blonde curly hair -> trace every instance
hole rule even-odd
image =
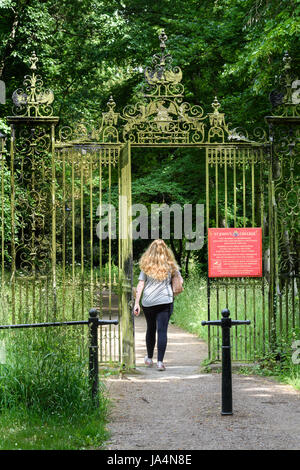
[[[163,240],[157,239],[152,242],[145,252],[141,257],[139,263],[140,269],[147,275],[151,277],[160,281],[165,280],[168,276],[169,273],[174,274],[179,268],[175,260],[172,250],[167,246]]]

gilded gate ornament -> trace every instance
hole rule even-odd
[[[111,96],[107,104],[107,111],[102,113],[102,119],[99,126],[90,124],[83,121],[76,124],[72,129],[65,127],[60,129],[59,140],[56,144],[57,148],[65,145],[67,141],[78,148],[93,150],[97,150],[97,144],[121,144],[118,133],[122,132],[123,142],[145,145],[181,145],[219,143],[224,143],[229,141],[252,142],[246,131],[230,130],[225,120],[225,114],[219,111],[221,106],[216,96],[212,104],[213,111],[205,115],[201,106],[188,103],[184,101],[184,87],[182,83],[182,70],[177,66],[172,66],[173,58],[166,50],[167,36],[163,30],[159,36],[161,52],[153,55],[152,66],[146,67],[144,72],[145,82],[143,89],[144,93],[144,100],[135,104],[125,106],[121,114],[115,112],[116,104]],[[264,131],[260,131],[260,136],[257,132],[253,139],[266,141],[266,135]]]
[[[174,96],[174,92],[178,94],[182,90],[183,92],[183,87],[181,86],[176,90],[175,86],[181,82],[182,78],[182,72],[180,68],[176,67],[172,69],[171,66],[173,60],[170,54],[165,53],[166,46],[167,36],[163,30],[159,36],[161,52],[161,54],[155,54],[152,59],[153,67],[146,67],[144,72],[147,83],[151,86],[158,86],[159,92],[164,86],[164,94],[171,94],[171,96]]]
[[[205,126],[204,122],[207,117],[200,106],[191,104],[183,101],[184,93],[184,87],[181,82],[182,78],[182,70],[178,67],[172,67],[173,60],[170,54],[165,52],[167,37],[163,30],[159,37],[161,50],[160,54],[155,54],[152,59],[152,67],[146,67],[144,72],[146,83],[144,87],[144,101],[133,105],[129,105],[124,108],[121,118],[125,121],[123,128],[123,140],[131,143],[148,144],[173,144],[180,145],[194,143],[203,143],[205,140]]]
[[[51,89],[43,89],[43,82],[41,76],[36,74],[37,66],[36,66],[38,59],[34,51],[30,59],[32,72],[31,76],[27,75],[25,76],[23,81],[24,89],[18,89],[13,93],[12,98],[14,105],[13,114],[20,116],[37,117],[45,117],[52,116],[53,112],[51,105],[54,100],[54,95]]]
[[[209,113],[208,116],[209,116],[210,128],[208,134],[208,142],[211,142],[212,139],[217,136],[221,139],[221,142],[224,142],[225,138],[225,134],[224,131],[228,133],[228,128],[225,122],[225,120],[224,113],[219,113],[220,104],[218,100],[216,96],[212,104],[213,109],[213,113]]]
[[[59,137],[56,143],[56,148],[62,148],[66,146],[74,146],[74,148],[92,151],[101,150],[101,145],[110,144],[116,144],[116,148],[120,145],[119,134],[117,126],[119,122],[119,113],[115,112],[116,103],[111,95],[107,104],[107,111],[102,112],[102,118],[99,126],[88,123],[83,120],[75,124],[73,127],[65,126],[59,129]]]

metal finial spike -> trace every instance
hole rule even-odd
[[[30,59],[31,66],[30,67],[31,70],[36,70],[37,68],[36,64],[38,61],[38,57],[36,55],[35,51],[33,51],[31,56]]]
[[[217,98],[217,97],[216,95],[212,104],[212,106],[215,112],[218,112],[218,110],[220,107],[221,106]]]
[[[166,42],[168,38],[164,30],[164,28],[159,35],[160,45],[161,50],[162,50],[163,52],[166,47]]]
[[[289,69],[291,66],[291,57],[290,57],[288,52],[286,51],[283,58],[284,68],[285,69]]]
[[[114,100],[112,95],[111,95],[108,102],[107,101],[107,106],[111,109],[113,109],[116,105],[115,101]]]

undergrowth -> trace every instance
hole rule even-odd
[[[99,388],[99,407],[95,407],[91,396],[88,375],[88,351],[86,341],[87,331],[78,327],[59,327],[30,330],[14,330],[1,332],[2,356],[0,367],[0,449],[74,449],[95,446],[100,447],[108,436],[105,427],[109,402],[103,384]]]

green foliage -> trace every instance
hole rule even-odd
[[[92,447],[101,447],[108,436],[105,426],[107,421],[108,401],[104,387],[101,382],[99,389],[99,407],[95,408],[91,396],[88,375],[88,352],[86,344],[86,330],[59,327],[54,333],[52,329],[2,331],[1,336],[0,393],[0,449],[82,449]]]
[[[30,330],[7,332],[4,339],[6,354],[5,363],[0,365],[0,410],[23,407],[45,415],[55,415],[70,418],[79,414],[88,414],[93,408],[87,372],[88,352],[83,337],[76,331],[64,330],[62,326],[59,331],[55,330],[55,335],[50,330],[42,331]],[[106,407],[106,400],[102,391],[100,401],[104,411]]]
[[[274,1],[242,0],[183,0],[163,0],[156,2],[145,0],[112,1],[108,3],[101,0],[44,1],[36,0],[16,1],[12,0],[0,2],[0,73],[3,65],[2,79],[6,82],[9,96],[13,90],[21,85],[31,53],[34,49],[40,59],[39,69],[45,80],[45,85],[53,88],[56,96],[56,111],[67,124],[82,117],[98,120],[100,112],[112,91],[120,109],[139,91],[141,78],[138,69],[151,63],[152,54],[158,50],[157,33],[164,27],[169,38],[168,47],[174,58],[174,64],[182,67],[187,100],[208,107],[217,93],[230,121],[237,125],[260,123],[268,108],[267,97],[273,86],[274,76],[280,74],[281,62],[284,51],[288,49],[294,60],[295,72],[299,66],[299,0]],[[3,110],[8,112],[10,105],[9,100]]]
[[[11,102],[9,98],[14,90],[22,86],[23,76],[27,74],[30,54],[35,50],[39,58],[38,69],[44,80],[44,85],[53,89],[55,96],[55,114],[60,116],[61,123],[70,125],[83,118],[98,125],[109,95],[113,94],[119,112],[127,104],[141,98],[142,68],[151,63],[152,55],[159,50],[158,33],[164,27],[169,39],[166,45],[174,60],[173,64],[182,67],[186,101],[203,106],[205,112],[210,112],[212,99],[217,94],[230,127],[242,126],[249,129],[264,124],[263,118],[269,111],[268,96],[271,90],[279,85],[273,80],[281,74],[283,53],[288,50],[292,58],[295,75],[299,69],[299,0],[273,1],[259,0],[163,0],[156,2],[148,0],[106,1],[100,0],[63,0],[59,2],[52,0],[3,0],[0,4],[0,78],[6,82],[8,103],[0,108],[2,116],[11,114]],[[188,150],[159,151],[146,149],[132,152],[133,202],[142,202],[148,206],[152,203],[204,203],[204,155]],[[182,264],[188,259],[184,248],[175,240],[173,246]],[[112,181],[112,203],[118,199],[117,181]],[[135,243],[136,257],[140,255],[144,247],[143,240]],[[200,255],[199,263],[205,263],[205,259]],[[59,200],[59,187],[56,194]]]
[[[171,318],[172,322],[189,332],[196,334],[203,339],[207,340],[207,328],[204,328],[201,324],[202,321],[207,320],[206,284],[204,279],[200,279],[196,274],[190,276],[190,278],[184,282],[184,291],[174,299],[174,312]]]
[[[5,135],[9,135],[10,133],[10,128],[7,124],[5,119],[1,119],[0,117],[0,132]]]

